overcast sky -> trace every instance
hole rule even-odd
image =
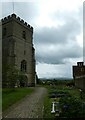
[[[33,26],[34,30],[34,38],[33,38],[35,50],[36,60],[36,70],[39,78],[40,77],[44,77],[48,78],[55,77],[72,77],[72,65],[77,65],[75,64],[79,61],[83,61],[83,0],[26,0],[28,1],[24,0],[3,0],[2,7],[2,17],[8,16],[8,15],[13,13],[13,5],[12,1],[14,1],[14,13],[21,17],[23,19],[32,26]]]

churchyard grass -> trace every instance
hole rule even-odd
[[[2,111],[6,110],[8,107],[15,103],[23,98],[27,95],[31,94],[33,92],[34,88],[3,88],[2,91]]]
[[[48,118],[48,115],[50,119],[51,118],[54,116],[51,114],[51,109],[52,105],[51,107],[52,101],[53,100],[49,99],[48,95],[47,95],[44,100],[44,109],[43,118]]]
[[[49,96],[52,92],[57,91],[55,92],[61,91],[66,93],[72,96],[71,97],[71,98],[76,99],[78,100],[76,101],[83,102],[85,101],[85,92],[82,99],[81,98],[81,94],[79,90],[80,89],[78,89],[74,87],[70,87],[63,85],[65,86],[62,86],[58,85],[60,86],[55,85],[57,86],[53,86],[47,85],[49,86],[45,85],[47,86],[44,85],[44,88],[45,86],[48,90],[48,94],[45,99],[44,102],[44,113],[43,117],[48,118],[54,118],[55,116],[56,115],[51,113],[52,107],[52,102],[58,99],[53,98],[50,98]],[[81,113],[81,110],[80,111]]]

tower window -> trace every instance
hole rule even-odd
[[[21,71],[26,72],[27,70],[27,63],[24,59],[22,62],[21,60]]]
[[[81,72],[85,71],[83,70],[85,69],[81,68]]]
[[[25,40],[26,38],[26,32],[24,30],[22,36]]]
[[[26,55],[26,50],[24,50],[24,55]]]
[[[3,28],[3,36],[7,35],[6,34],[6,28]]]

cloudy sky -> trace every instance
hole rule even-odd
[[[2,5],[2,17],[4,17],[8,15],[13,13],[13,12],[19,16],[23,19],[28,23],[33,26],[34,30],[34,38],[33,38],[35,50],[36,60],[36,69],[38,76],[38,77],[42,78],[44,77],[48,78],[61,77],[72,77],[72,65],[76,65],[76,62],[81,61],[83,61],[83,0],[23,0],[3,0]],[[14,11],[13,8],[13,2],[11,1],[14,1]]]

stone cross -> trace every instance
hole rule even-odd
[[[55,113],[55,102],[52,102],[52,109],[51,113]]]

